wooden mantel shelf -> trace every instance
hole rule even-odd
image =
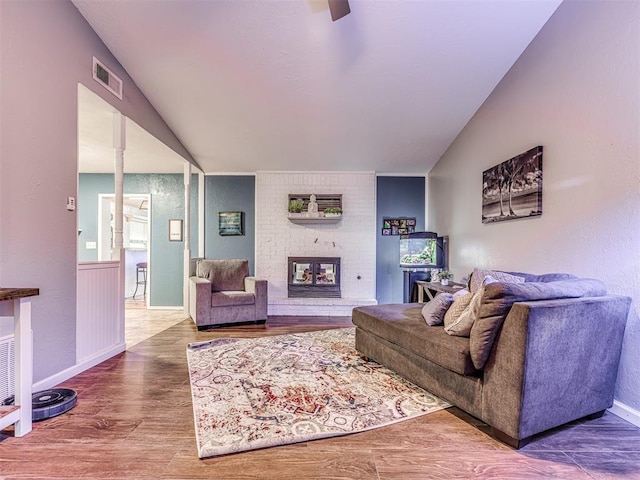
[[[288,218],[292,223],[301,224],[325,224],[336,223],[340,221],[343,215],[331,216],[321,216],[313,217],[302,215],[293,215],[289,214]]]
[[[15,423],[15,437],[22,437],[32,430],[32,393],[33,371],[33,360],[31,336],[31,304],[30,297],[39,295],[39,288],[0,288],[0,316],[6,316],[10,315],[14,317],[15,373],[15,406],[0,406],[0,431]]]

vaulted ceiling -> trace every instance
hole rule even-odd
[[[556,0],[350,0],[351,14],[332,23],[326,0],[72,0],[80,11],[205,172],[253,172],[263,170],[374,171],[383,174],[425,174],[438,160],[562,1]]]

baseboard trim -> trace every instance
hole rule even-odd
[[[616,415],[633,424],[638,427],[640,427],[640,411],[637,410],[614,399],[613,406],[607,410]]]
[[[53,388],[63,382],[95,366],[112,357],[125,351],[126,347],[126,343],[120,343],[107,350],[104,351],[97,355],[87,359],[71,367],[38,382],[33,385],[33,391],[36,392]]]

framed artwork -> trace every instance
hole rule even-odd
[[[169,219],[169,241],[175,241],[179,242],[183,241],[183,219]]]
[[[482,203],[482,223],[490,223],[540,216],[542,212],[542,158],[543,146],[537,146],[524,153],[518,155],[483,172]]]
[[[385,217],[383,219],[382,236],[397,235],[402,235],[415,232],[416,218],[391,218]]]
[[[243,212],[219,212],[219,235],[224,236],[240,236],[244,235]]]

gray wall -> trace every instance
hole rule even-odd
[[[425,207],[425,177],[392,177],[378,176],[377,181],[377,220],[376,243],[376,298],[379,303],[401,303],[403,299],[403,272],[399,265],[399,236],[381,236],[383,217],[416,217],[416,231],[424,231]]]
[[[255,253],[255,176],[234,176],[230,175],[216,176],[205,176],[205,257],[210,258],[245,258],[249,260],[250,272],[254,275]],[[244,211],[244,236],[220,236],[218,228],[218,214],[225,211]]]
[[[1,0],[0,5],[0,97],[2,101],[0,112],[0,219],[0,286],[40,287],[40,296],[33,299],[34,381],[38,382],[74,366],[76,358],[76,299],[77,221],[76,214],[65,209],[66,197],[77,195],[77,84],[82,83],[185,158],[191,158],[155,110],[75,8],[70,1],[23,1]],[[125,98],[120,101],[92,80],[91,67],[94,54],[124,81]]]
[[[150,225],[151,229],[150,270],[150,306],[182,306],[183,301],[182,290],[183,286],[182,279],[184,242],[169,242],[168,237],[168,219],[184,219],[184,189],[183,174],[124,174],[124,194],[151,194]],[[78,244],[79,261],[97,261],[97,250],[88,250],[84,247],[87,241],[97,241],[98,237],[97,221],[98,217],[98,195],[114,193],[114,176],[110,174],[79,174],[78,212],[79,225],[83,230]],[[191,206],[191,252],[197,252],[197,206],[198,188],[197,175],[192,175]]]
[[[640,291],[640,41],[640,2],[564,1],[555,13],[429,174],[429,223],[434,230],[449,235],[450,266],[457,278],[470,272],[474,266],[533,272],[563,271],[604,280],[610,292],[633,297],[632,310],[627,324],[615,399],[638,412],[640,408],[640,326],[639,313]],[[482,171],[537,145],[543,145],[543,212],[541,217],[486,225],[481,223]]]

